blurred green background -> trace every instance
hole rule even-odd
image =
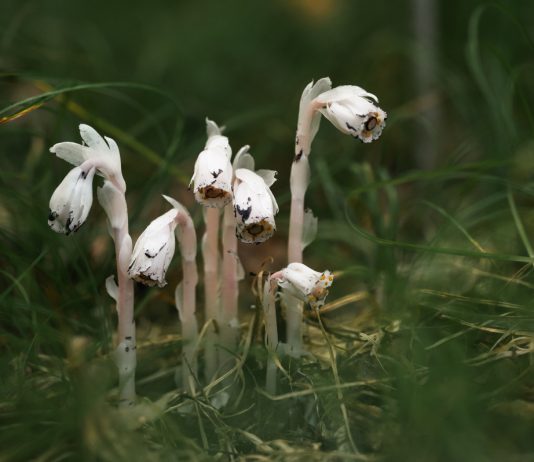
[[[532,371],[534,344],[532,232],[534,228],[534,3],[530,1],[348,0],[222,0],[137,2],[0,0],[0,460],[178,460],[229,459],[261,460],[534,461],[534,377]],[[189,400],[180,395],[153,418],[126,423],[114,411],[109,396],[116,379],[108,356],[113,344],[115,311],[104,289],[104,279],[114,272],[114,257],[103,214],[96,201],[87,222],[75,236],[57,236],[46,225],[49,198],[70,167],[47,151],[58,141],[79,141],[78,123],[87,122],[119,143],[127,185],[131,233],[134,238],[166,207],[159,194],[171,194],[189,207],[201,230],[201,211],[186,188],[195,159],[205,143],[205,116],[225,126],[234,152],[249,143],[258,167],[280,172],[273,190],[280,206],[277,236],[259,247],[239,247],[247,274],[284,266],[289,208],[289,177],[299,98],[306,83],[328,75],[335,85],[356,84],[377,95],[389,118],[380,140],[363,146],[323,120],[311,154],[312,179],[306,202],[319,218],[319,234],[304,256],[313,268],[339,271],[324,321],[337,352],[340,381],[348,384],[339,398],[317,321],[310,315],[307,341],[315,356],[287,365],[280,386],[281,394],[311,388],[316,392],[272,402],[262,395],[265,353],[257,335],[242,370],[243,394],[230,410],[218,411],[197,396],[194,415],[180,414],[173,407]],[[138,392],[149,404],[171,390],[180,344],[172,291],[181,276],[176,256],[164,290],[136,289],[139,338]],[[252,274],[241,283],[243,322],[252,318]],[[344,403],[357,454],[351,446],[340,405]]]

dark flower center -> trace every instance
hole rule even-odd
[[[260,224],[256,223],[248,227],[247,230],[250,234],[254,236],[258,235],[263,232],[264,227]]]
[[[209,199],[222,197],[225,195],[225,191],[221,190],[220,188],[216,188],[212,186],[206,186],[204,190],[204,196]]]
[[[371,131],[377,126],[378,122],[377,118],[375,117],[370,117],[365,124],[365,127],[367,131]]]

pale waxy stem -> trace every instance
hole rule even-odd
[[[136,346],[134,312],[134,286],[127,273],[132,251],[132,242],[128,228],[127,205],[125,197],[126,183],[122,174],[119,148],[113,138],[103,137],[93,128],[82,123],[79,128],[84,144],[69,142],[56,143],[49,151],[76,167],[71,172],[53,195],[49,223],[54,230],[67,234],[78,229],[84,222],[92,202],[91,182],[94,174],[104,178],[104,185],[97,190],[98,199],[108,217],[109,231],[115,243],[117,274],[117,284],[109,278],[106,281],[106,288],[115,301],[118,315],[118,344],[115,355],[119,376],[119,405],[123,407],[135,405]],[[79,170],[81,177],[76,177]]]
[[[304,350],[302,338],[303,334],[303,315],[304,303],[300,300],[283,292],[280,295],[281,303],[284,309],[286,325],[286,344],[285,353],[289,356],[296,358],[299,358]]]
[[[115,353],[115,360],[118,368],[119,378],[119,406],[124,407],[132,406],[135,402],[136,337],[134,313],[134,284],[128,275],[128,267],[132,252],[132,241],[129,234],[127,214],[127,205],[123,188],[124,180],[120,177],[119,181],[110,182],[106,181],[103,187],[97,190],[99,201],[107,214],[110,231],[115,247],[117,270],[117,282],[116,299],[118,319],[118,343]]]
[[[269,357],[268,357],[266,369],[266,391],[273,395],[276,393],[276,387],[277,367],[274,359],[279,341],[278,340],[278,335],[276,317],[276,302],[277,280],[282,277],[282,272],[280,271],[270,276],[265,283],[263,292],[262,305],[264,313],[265,329],[265,342]]]
[[[289,232],[288,249],[288,262],[303,262],[303,242],[302,238],[304,230],[303,228],[305,215],[304,200],[310,177],[310,169],[307,155],[294,160],[292,166],[290,180],[291,202]],[[302,321],[303,303],[299,300],[293,297],[287,296],[285,300],[288,353],[292,356],[298,357],[302,348]]]
[[[205,355],[205,378],[208,383],[213,379],[219,366],[218,357],[217,346],[219,342],[219,336],[215,328],[214,322],[219,323],[221,318],[220,313],[219,298],[218,294],[219,290],[219,236],[220,210],[217,208],[204,208],[204,215],[206,228],[202,244],[202,250],[204,266],[205,311],[205,321],[211,323],[206,332]]]
[[[303,233],[303,227],[305,214],[304,207],[304,201],[307,188],[309,184],[310,172],[309,162],[307,156],[302,156],[299,160],[295,159],[292,165],[290,177],[291,202],[288,249],[288,263],[297,262],[302,263],[303,243],[302,239]]]
[[[220,342],[222,347],[219,353],[221,365],[224,365],[231,356],[231,352],[236,351],[239,334],[238,309],[238,269],[239,265],[238,254],[238,243],[235,231],[235,219],[232,205],[230,204],[224,208],[222,237],[223,249],[223,262],[222,266],[223,270],[222,290],[222,318],[220,326],[221,337]]]
[[[182,282],[176,287],[175,299],[182,327],[182,338],[183,342],[182,353],[182,385],[189,393],[194,393],[194,386],[197,376],[196,346],[198,338],[198,327],[196,317],[196,288],[198,281],[198,274],[196,261],[197,247],[197,239],[193,221],[185,209],[176,207],[179,211],[176,218],[177,226],[177,236],[182,259],[182,267],[183,277]]]

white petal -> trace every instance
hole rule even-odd
[[[217,135],[209,138],[205,146],[205,150],[217,150],[223,153],[227,157],[228,161],[231,159],[232,151],[227,137],[223,136],[217,136]]]
[[[113,163],[115,170],[121,172],[121,163],[120,152],[117,144],[114,139],[108,137],[104,137],[109,147],[108,151],[107,151],[109,159]]]
[[[189,214],[188,210],[180,203],[178,201],[171,197],[166,195],[162,195],[163,198],[168,202],[177,210],[181,213]]]
[[[105,180],[102,187],[97,188],[97,197],[100,204],[104,209],[108,218],[111,228],[118,229],[122,228],[127,220],[127,208],[124,196],[110,181]]]
[[[222,207],[231,201],[232,196],[231,192],[232,172],[232,167],[230,162],[223,151],[219,149],[206,149],[199,154],[195,166],[195,173],[193,177],[193,186],[196,200],[204,205],[214,207]]]
[[[355,113],[350,110],[350,108],[342,104],[333,102],[335,103],[328,104],[324,109],[321,109],[321,113],[339,130],[344,133],[349,135],[356,136],[360,130],[362,119],[355,121],[354,120]]]
[[[319,79],[315,84],[313,80],[307,85],[303,91],[300,102],[300,110],[304,109],[309,103],[320,95],[324,93],[329,91],[332,87],[331,81],[329,77]]]
[[[120,154],[117,145],[113,139],[106,137],[107,142],[91,127],[82,123],[79,128],[82,138],[88,146],[69,142],[58,143],[49,149],[59,157],[74,165],[81,165],[84,161],[92,160],[97,169],[97,174],[106,178],[115,177],[116,181],[120,182],[123,190],[127,189],[126,188],[121,172]]]
[[[106,290],[109,296],[115,300],[116,303],[118,300],[118,287],[115,281],[115,277],[116,276],[112,275],[107,278],[106,277],[105,284]]]
[[[305,301],[310,304],[312,308],[317,308],[323,305],[326,297],[328,293],[328,289],[331,285],[333,281],[333,275],[328,271],[321,273],[315,271],[301,263],[290,263],[282,272],[283,278],[278,281],[279,286],[292,295]]]
[[[108,151],[109,147],[102,137],[95,129],[88,125],[84,124],[79,125],[80,134],[85,143],[92,149],[102,152],[103,151]]]
[[[284,279],[290,283],[302,293],[306,295],[310,293],[314,285],[321,275],[321,273],[315,271],[301,263],[290,263],[282,272]]]
[[[67,234],[77,231],[81,225],[85,222],[91,207],[93,198],[92,191],[92,182],[95,172],[94,167],[86,166],[74,167],[66,176],[54,192],[50,201],[50,210],[48,224],[54,231]]]
[[[241,168],[245,168],[253,171],[255,167],[254,159],[249,152],[250,146],[245,144],[238,152],[234,158],[233,165],[234,170]]]
[[[357,86],[349,85],[342,85],[322,93],[314,100],[318,103],[323,104],[334,102],[348,101],[353,100],[357,98],[369,98],[373,100],[377,103],[379,102],[377,97],[373,94],[368,92],[362,88]]]
[[[162,248],[171,240],[174,241],[174,230],[176,226],[175,220],[176,214],[176,210],[171,210],[153,221],[140,237],[139,240],[144,239],[143,244],[143,253],[149,258],[153,258],[157,256]]]
[[[330,90],[332,84],[330,78],[326,77],[319,80],[314,84],[313,81],[309,83],[303,92],[300,100],[298,122],[299,132],[305,123],[307,115],[313,100],[321,94],[329,90]],[[309,131],[309,144],[310,146],[319,128],[321,118],[319,113],[314,113],[311,119],[309,128],[303,131]]]
[[[314,241],[317,234],[318,226],[318,218],[314,216],[311,209],[306,209],[304,216],[303,225],[302,248],[304,249]]]
[[[240,168],[242,169],[238,169],[234,172],[236,178],[245,183],[247,183],[250,188],[254,191],[262,192],[266,188],[265,182],[261,176],[254,172],[248,169]]]
[[[208,138],[213,137],[211,136],[221,135],[224,127],[219,127],[215,122],[211,120],[206,117],[205,122],[206,120],[206,129]]]
[[[78,166],[82,164],[86,160],[90,157],[90,150],[86,147],[76,143],[70,142],[62,142],[56,144],[50,148],[50,152],[54,153],[58,157],[64,160],[73,165]]]
[[[259,176],[260,176],[269,187],[273,185],[276,180],[277,171],[271,170],[261,169],[254,172]]]

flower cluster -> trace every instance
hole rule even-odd
[[[259,244],[272,236],[276,228],[274,216],[278,213],[278,205],[269,187],[275,182],[276,172],[269,170],[262,170],[254,171],[254,161],[248,150],[248,146],[241,149],[235,157],[233,166],[230,162],[232,151],[227,138],[221,134],[222,130],[211,120],[206,119],[208,139],[204,149],[198,156],[191,181],[196,200],[202,205],[221,208],[232,202],[236,224],[236,235],[241,242]]]
[[[117,285],[112,276],[105,281],[108,292],[116,301],[119,318],[119,393],[122,401],[132,403],[135,397],[135,336],[133,279],[149,286],[166,286],[165,277],[175,251],[175,235],[178,240],[182,261],[183,280],[174,293],[182,325],[183,355],[183,384],[193,392],[196,375],[197,322],[195,316],[198,275],[196,262],[197,252],[196,230],[189,212],[174,199],[164,196],[173,208],[151,222],[139,237],[133,249],[128,229],[127,207],[125,198],[126,184],[122,175],[119,150],[114,140],[100,135],[90,126],[81,124],[79,128],[83,144],[64,142],[56,144],[49,150],[74,166],[57,187],[51,197],[48,224],[54,231],[68,235],[78,230],[86,221],[93,202],[92,182],[96,175],[104,178],[104,184],[98,189],[97,198],[107,215],[110,233],[114,239],[117,262]],[[241,148],[232,160],[232,151],[229,140],[215,122],[206,119],[207,140],[196,161],[190,184],[197,202],[205,207],[206,231],[202,247],[204,261],[206,321],[216,321],[221,341],[218,345],[230,352],[238,344],[231,339],[239,334],[237,321],[238,273],[237,241],[258,245],[270,238],[276,230],[275,216],[278,212],[278,204],[270,188],[276,180],[276,171],[257,169],[248,145]],[[317,228],[317,220],[312,213],[304,210],[304,199],[310,176],[308,157],[322,117],[326,118],[340,131],[368,143],[379,138],[385,125],[387,115],[378,105],[378,98],[360,87],[347,85],[333,88],[328,77],[307,85],[301,97],[295,146],[295,156],[290,177],[292,200],[288,252],[291,261],[286,267],[270,276],[264,288],[263,302],[269,350],[274,354],[278,343],[276,312],[277,289],[282,289],[281,298],[285,297],[288,351],[300,353],[301,324],[303,301],[316,311],[323,306],[334,277],[330,271],[318,272],[301,263],[303,248],[310,243]],[[223,250],[222,278],[219,274],[219,228],[220,214],[218,209],[224,209]],[[271,357],[268,367],[268,385],[273,388],[277,370]],[[207,365],[211,352],[222,358],[213,348],[213,339],[205,342],[204,353]],[[210,339],[216,329],[206,330],[206,339]]]

